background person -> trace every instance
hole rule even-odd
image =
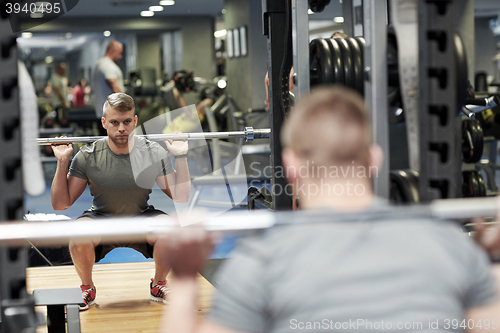
[[[115,93],[124,92],[125,90],[123,82],[123,74],[116,62],[122,58],[123,46],[119,41],[111,41],[107,48],[105,56],[98,60],[92,72],[92,77],[91,81],[94,92],[94,100],[95,110],[97,118],[101,118],[103,114],[103,106],[106,99],[110,94]]]
[[[354,329],[362,331],[462,331],[461,327],[453,327],[452,320],[472,319],[479,326],[488,318],[488,329],[498,329],[500,306],[488,256],[472,240],[464,235],[456,223],[428,218],[356,219],[357,214],[376,215],[379,209],[391,210],[386,201],[376,198],[371,189],[371,178],[381,162],[381,150],[370,143],[371,136],[362,98],[356,92],[342,88],[320,88],[300,100],[282,130],[283,162],[289,180],[300,193],[302,209],[319,210],[333,217],[329,223],[301,223],[278,226],[249,237],[235,251],[218,274],[216,281],[218,288],[211,312],[203,322],[196,321],[196,275],[211,247],[212,241],[202,229],[181,229],[157,243],[172,269],[175,287],[170,296],[171,303],[163,323],[161,332],[285,332],[297,329],[312,332],[339,329],[347,330],[344,323],[355,323]],[[338,177],[331,173],[335,169],[355,170]],[[494,248],[500,249],[500,233],[498,229]],[[350,215],[355,220],[343,221],[338,214]],[[477,327],[472,331],[485,332],[487,326]]]
[[[187,202],[190,194],[190,177],[187,162],[188,141],[165,141],[169,153],[157,143],[132,135],[137,122],[133,98],[121,92],[109,95],[104,105],[104,114],[101,120],[108,136],[81,148],[69,165],[73,150],[71,144],[54,146],[53,150],[57,160],[57,166],[51,189],[51,199],[54,210],[66,210],[80,197],[88,184],[93,200],[92,207],[81,215],[78,219],[95,219],[116,216],[135,216],[154,217],[166,214],[148,204],[151,189],[155,183],[175,202]],[[130,247],[139,251],[147,258],[154,258],[156,266],[155,275],[151,280],[151,300],[164,302],[169,291],[166,278],[170,268],[155,247],[156,238],[148,237],[147,242],[140,244],[116,244],[108,245],[100,244],[100,239],[96,238],[90,242],[70,242],[69,246],[74,265],[82,283],[81,287],[84,303],[81,309],[86,311],[94,302],[97,293],[92,278],[92,269],[94,262],[98,261],[115,247]],[[177,171],[173,169],[169,156],[175,155]]]
[[[78,81],[77,85],[73,88],[73,105],[74,107],[78,107],[85,106],[86,104],[85,100],[86,92],[85,94],[86,80],[83,78]]]
[[[59,122],[62,123],[67,115],[67,110],[70,106],[70,102],[68,100],[68,82],[65,76],[66,70],[66,64],[62,62],[57,65],[56,69],[51,78],[52,86],[52,98],[53,108],[57,113]]]

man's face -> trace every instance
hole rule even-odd
[[[113,55],[113,61],[116,62],[121,59],[122,59],[123,47],[122,45],[117,45],[115,51]]]
[[[118,111],[112,108],[107,110],[105,117],[101,118],[102,124],[107,131],[109,139],[118,147],[127,147],[130,136],[132,135],[137,123],[137,117],[134,113],[134,110],[126,111]]]

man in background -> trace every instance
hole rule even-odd
[[[123,82],[123,74],[116,62],[122,58],[123,46],[119,41],[113,41],[108,44],[105,56],[98,60],[92,72],[92,85],[94,92],[94,101],[96,116],[99,120],[103,115],[103,106],[106,99],[110,94],[124,92],[125,90]]]
[[[52,98],[53,108],[57,113],[59,123],[63,122],[67,115],[67,110],[70,106],[68,99],[68,82],[65,76],[66,70],[66,63],[62,62],[58,64],[58,65],[51,79],[52,85]]]

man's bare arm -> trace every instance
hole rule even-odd
[[[176,170],[166,176],[157,178],[157,183],[162,190],[175,202],[180,203],[184,203],[188,202],[190,196],[191,184],[190,176],[187,159],[188,147],[187,141],[177,140],[170,141],[169,139],[163,142],[166,144],[167,148],[176,158]],[[175,135],[180,132],[174,132]]]
[[[113,93],[118,93],[123,92],[120,87],[119,82],[118,84],[118,79],[106,79],[106,82],[111,89],[112,89]]]
[[[87,182],[86,180],[67,175],[69,163],[73,152],[72,144],[66,145],[57,145],[52,147],[54,154],[57,159],[56,171],[53,180],[51,190],[51,200],[54,210],[59,211],[69,208],[83,192],[86,186]]]

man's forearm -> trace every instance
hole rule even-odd
[[[107,79],[106,82],[111,89],[112,89],[113,93],[117,93],[124,92],[121,89],[121,88],[118,83],[118,79]]]
[[[67,209],[70,205],[70,200],[69,196],[67,176],[67,172],[69,161],[65,160],[58,160],[55,174],[53,180],[51,190],[51,200],[54,210],[63,210]]]
[[[196,321],[197,305],[197,287],[196,276],[191,277],[175,278],[172,279],[172,290],[169,294],[170,305],[164,314],[160,331],[162,333],[188,333],[195,332],[197,327]]]
[[[173,197],[174,195],[174,201],[179,202],[188,202],[190,196],[191,184],[190,175],[187,161],[187,157],[176,158],[176,174],[174,190]]]

